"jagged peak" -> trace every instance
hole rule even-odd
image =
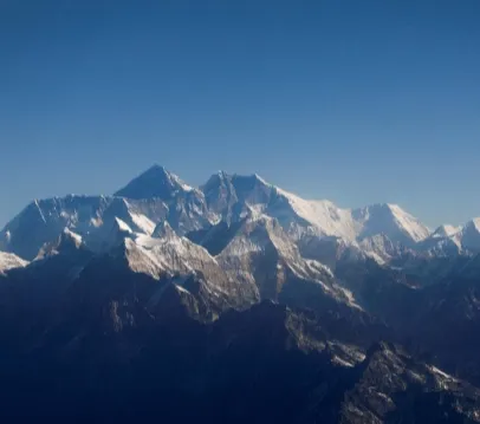
[[[219,170],[212,176],[215,176],[222,179],[227,179],[231,177],[231,174],[224,170]]]
[[[403,234],[403,238],[402,242],[408,244],[416,243],[425,239],[431,234],[430,229],[423,224],[415,217],[396,204],[388,203],[378,203],[358,209],[352,210],[352,216],[360,228],[360,239],[384,232],[388,235],[396,237],[400,234]]]
[[[480,217],[478,217],[472,219],[465,224],[464,228],[470,228],[475,229],[475,230],[480,232]]]
[[[163,200],[170,200],[179,192],[190,192],[195,190],[176,175],[172,173],[162,166],[158,165],[154,165],[129,182],[126,186],[115,193],[116,196],[135,199],[154,198],[159,198]]]
[[[434,238],[439,238],[450,237],[454,235],[459,232],[461,228],[460,227],[456,227],[452,225],[446,224],[440,226],[432,233],[431,237]]]
[[[231,177],[233,181],[242,181],[249,182],[254,184],[258,184],[266,186],[273,187],[273,185],[269,183],[263,178],[258,174],[256,173],[248,175],[244,175],[235,173]]]
[[[247,184],[252,187],[258,184],[264,186],[271,187],[275,187],[269,183],[257,173],[252,174],[248,175],[235,173],[231,174],[223,170],[219,170],[209,178],[203,187],[206,188],[210,187],[215,184],[223,183],[224,184],[228,182],[238,187],[239,184]]]
[[[219,170],[214,174],[210,176],[206,182],[206,183],[201,186],[202,191],[207,191],[220,185],[225,185],[229,183],[231,183],[233,176],[227,172],[222,170]]]
[[[378,202],[359,208],[355,209],[354,211],[362,212],[366,214],[377,213],[389,213],[393,214],[398,213],[407,213],[397,204],[385,202]]]

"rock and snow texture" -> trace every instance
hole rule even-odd
[[[430,237],[433,238],[451,237],[457,233],[461,230],[461,227],[451,226],[453,225],[451,225],[446,224],[439,227],[432,233]]]
[[[218,261],[231,277],[240,281],[245,285],[256,288],[259,299],[267,299],[277,301],[282,297],[285,285],[294,282],[295,288],[299,293],[304,290],[308,282],[313,284],[324,296],[352,307],[357,307],[352,294],[336,285],[332,270],[316,260],[303,258],[296,244],[286,233],[276,219],[264,216],[259,218],[246,219],[238,229],[226,241],[226,245],[216,257]]]
[[[81,239],[83,245],[95,252],[106,251],[119,243],[127,234],[153,236],[162,222],[167,222],[180,236],[208,230],[219,223],[230,224],[240,223],[244,220],[276,219],[288,237],[303,251],[302,244],[307,238],[311,246],[321,246],[326,243],[313,240],[328,240],[357,257],[370,257],[382,263],[402,253],[404,248],[433,255],[480,251],[480,219],[474,219],[462,227],[442,226],[433,233],[417,219],[394,204],[377,204],[357,209],[344,209],[327,200],[305,200],[296,195],[270,184],[257,175],[242,176],[221,171],[215,174],[199,189],[193,188],[164,168],[156,165],[137,177],[112,196],[82,196],[70,195],[65,197],[33,201],[0,232],[0,249],[17,255],[28,260],[34,260],[45,245],[53,245],[66,228]],[[318,259],[323,256],[312,251],[309,258]]]
[[[341,209],[331,202],[326,200],[305,200],[295,195],[280,189],[277,189],[279,196],[284,197],[293,212],[312,227],[318,230],[319,234],[326,236],[333,236],[338,237],[350,242],[354,241],[357,236],[357,227],[350,210],[346,209]]]
[[[417,219],[403,210],[398,205],[380,204],[354,210],[340,208],[328,200],[306,200],[266,182],[257,175],[247,176],[229,175],[224,172],[218,172],[202,187],[209,207],[223,219],[229,222],[240,219],[252,213],[261,214],[277,219],[292,236],[298,237],[305,232],[313,231],[322,236],[332,236],[341,238],[349,242],[360,241],[366,238],[382,234],[390,238],[392,242],[412,245],[428,237],[430,233],[429,229]]]
[[[248,216],[265,216],[277,219],[282,225],[286,229],[293,235],[304,232],[308,228],[314,229],[320,235],[341,237],[351,241],[355,239],[355,230],[353,221],[349,210],[342,210],[329,201],[308,201],[268,183],[256,174],[249,176],[230,175],[224,172],[219,172],[211,177],[207,183],[202,187],[208,206],[224,220],[228,223],[240,220]]]
[[[24,267],[28,265],[28,262],[24,260],[13,254],[4,252],[0,252],[0,274],[1,274],[11,269]]]
[[[176,175],[168,171],[161,166],[155,165],[145,172],[133,180],[125,187],[116,192],[115,196],[127,199],[129,203],[138,204],[139,202],[143,205],[142,212],[154,223],[153,228],[163,220],[167,220],[173,228],[183,234],[200,229],[211,224],[217,220],[216,215],[209,210],[203,192],[188,185],[184,182]],[[153,219],[149,215],[148,205],[155,202],[161,202],[166,210],[166,215],[160,219]],[[140,215],[135,218],[139,221],[143,219]]]
[[[207,211],[203,194],[198,190],[190,190],[169,173],[169,181],[174,181],[184,194],[167,203],[160,197],[146,198],[127,198],[111,196],[84,196],[70,195],[63,198],[55,198],[43,200],[36,200],[30,204],[0,232],[0,249],[14,253],[32,261],[44,245],[54,243],[66,228],[81,237],[85,245],[94,251],[104,251],[111,247],[112,231],[122,230],[126,226],[132,232],[151,235],[159,223],[169,221],[179,232],[184,233],[211,225],[211,214]]]
[[[180,178],[158,165],[155,165],[134,179],[123,188],[116,192],[115,196],[133,199],[159,198],[163,200],[171,200],[180,193],[193,191],[193,188],[184,183]]]
[[[400,348],[386,343],[378,343],[367,355],[361,376],[354,386],[346,395],[342,407],[342,422],[380,423],[391,422],[388,418],[392,413],[400,408],[399,399],[406,399],[398,394],[405,393],[413,387],[417,389],[415,393],[415,405],[421,404],[422,397],[430,399],[436,396],[455,399],[451,404],[452,414],[463,417],[458,421],[479,422],[479,417],[472,414],[465,414],[465,405],[473,401],[462,394],[463,390],[474,394],[477,390],[466,383],[451,376],[434,366],[416,361]],[[429,408],[428,422],[452,422],[456,420],[447,420],[447,413],[433,417],[433,409]],[[408,417],[404,421],[401,417],[398,422],[408,422],[411,416],[403,412]]]
[[[465,224],[460,231],[452,236],[451,237],[456,238],[460,241],[462,248],[474,252],[480,252],[480,218],[475,218]]]
[[[214,257],[204,248],[179,235],[166,222],[160,224],[155,231],[155,237],[138,234],[131,238],[125,239],[125,256],[131,270],[149,275],[157,280],[163,277],[173,278],[183,277],[181,278],[192,277],[204,280],[203,288],[207,296],[213,299],[220,299],[225,302],[232,301],[244,306],[252,303],[256,300],[251,287],[242,287],[235,278],[231,278]]]
[[[474,218],[462,226],[456,227],[449,225],[444,225],[438,228],[431,236],[426,239],[419,246],[420,249],[425,250],[446,256],[454,253],[458,254],[460,253],[475,254],[480,252],[480,218]]]
[[[400,243],[396,243],[392,242],[390,238],[385,235],[386,234],[380,233],[382,234],[377,234],[371,237],[365,238],[358,243],[358,246],[361,252],[362,252],[367,256],[375,260],[376,262],[381,264],[386,263],[391,259],[401,255],[403,251],[402,245]]]
[[[48,242],[43,245],[35,259],[43,259],[43,258],[61,253],[67,254],[84,247],[84,243],[82,237],[72,231],[66,227],[54,242],[48,243]]]
[[[352,214],[357,226],[357,238],[360,240],[370,237],[383,234],[387,236],[391,241],[401,243],[407,246],[411,246],[418,242],[422,241],[430,235],[430,230],[417,219],[402,209],[398,205],[388,204],[376,204],[363,208],[354,210]]]

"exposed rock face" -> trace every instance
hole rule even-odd
[[[38,418],[95,419],[107,416],[114,421],[153,420],[164,422],[358,423],[479,422],[479,391],[469,383],[480,386],[480,268],[477,219],[460,228],[445,226],[432,233],[418,220],[395,205],[381,204],[355,210],[342,209],[328,201],[307,201],[270,184],[257,175],[242,176],[217,173],[200,189],[193,188],[163,168],[155,165],[112,196],[70,196],[33,202],[1,231],[0,235],[0,280],[0,378],[1,418],[25,422]]]

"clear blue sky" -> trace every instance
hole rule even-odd
[[[131,1],[73,0],[1,0],[0,9],[0,227],[32,199],[71,193],[111,193],[154,162],[164,165],[191,184],[200,184],[218,169],[240,173],[258,173],[271,182],[306,197],[328,198],[345,207],[388,201],[399,204],[432,226],[445,222],[458,223],[480,214],[480,33],[480,0],[402,0],[256,1],[195,0]]]

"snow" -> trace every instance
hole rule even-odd
[[[425,239],[429,236],[430,230],[417,219],[395,204],[380,204],[354,210],[340,208],[330,201],[326,200],[306,200],[277,187],[277,192],[286,198],[294,213],[317,229],[321,235],[339,237],[350,243],[365,237],[383,234],[395,241],[404,241],[395,239],[400,234],[404,234],[415,243]]]
[[[436,229],[434,233],[427,239],[429,251],[436,255],[449,255],[454,247],[461,253],[478,253],[480,250],[480,218],[474,218],[461,226],[443,225]]]
[[[310,267],[315,268],[324,272],[328,275],[333,278],[335,276],[334,275],[331,269],[327,266],[315,260],[309,259],[305,259],[305,263]]]
[[[101,218],[97,217],[93,217],[90,219],[90,223],[93,227],[97,228],[102,226],[103,224],[103,222]]]
[[[476,230],[480,232],[480,217],[478,218],[474,218],[469,222],[474,226]]]
[[[185,191],[188,192],[190,192],[194,190],[195,189],[184,182],[177,176],[173,174],[169,173],[169,178],[170,176],[171,181],[173,181]]]
[[[386,204],[376,204],[351,211],[358,225],[358,233],[357,238],[362,239],[382,234],[388,238],[393,242],[399,242],[403,244],[415,244],[427,238],[430,234],[430,230],[417,219],[399,207],[398,205],[385,203]]]
[[[413,240],[417,242],[423,240],[429,236],[430,232],[428,228],[422,224],[419,220],[403,210],[398,205],[392,204],[388,204],[395,218],[399,224],[401,228],[407,232]]]
[[[117,217],[115,217],[115,221],[120,231],[126,232],[130,234],[133,234],[133,231],[124,221]]]
[[[37,208],[41,218],[44,223],[46,223],[47,222],[45,218],[44,214],[39,204],[39,202],[36,198],[34,201],[34,204]]]
[[[277,192],[286,197],[293,210],[298,216],[319,229],[324,235],[341,237],[349,241],[353,241],[356,236],[356,230],[354,221],[350,210],[339,208],[331,202],[327,200],[305,200],[294,194],[288,192],[281,189],[277,188]]]
[[[249,254],[256,252],[263,252],[264,248],[250,239],[246,236],[242,236],[238,237],[235,237],[227,246],[222,252],[223,255],[243,256]]]
[[[153,278],[159,280],[161,275],[164,273],[165,269],[161,265],[157,258],[147,250],[140,247],[132,239],[125,239],[125,243],[126,255],[130,268],[133,272],[142,273],[149,275]]]
[[[461,230],[461,227],[457,227],[452,225],[445,224],[436,229],[434,233],[433,233],[431,237],[433,238],[450,237],[457,233]]]
[[[11,269],[24,267],[28,265],[29,262],[26,261],[13,254],[4,252],[0,252],[0,274]]]
[[[268,186],[272,186],[273,188],[273,185],[269,183],[258,174],[256,173],[254,173],[253,176],[253,178],[257,180],[259,182],[263,184]]]
[[[337,289],[341,291],[343,293],[347,300],[347,302],[350,306],[363,311],[363,308],[357,303],[355,298],[352,292],[349,290],[343,287],[339,286],[337,286]]]
[[[453,385],[459,382],[459,380],[432,365],[427,365],[428,370],[432,373],[435,380],[436,385],[440,388],[444,390],[448,390],[452,387],[452,383]]]
[[[156,227],[156,224],[143,214],[139,214],[130,212],[130,215],[133,222],[140,230],[147,234],[152,234]]]
[[[180,292],[181,292],[185,293],[190,294],[190,292],[188,290],[181,286],[177,284],[174,284],[175,288]]]
[[[429,365],[428,368],[430,371],[438,377],[442,379],[453,381],[458,381],[457,379],[441,370],[438,368],[432,365]]]
[[[140,234],[136,235],[135,240],[130,240],[127,246],[128,256],[132,258],[130,265],[138,272],[144,272],[158,279],[161,274],[166,272],[178,275],[191,275],[200,271],[208,282],[215,282],[220,285],[214,289],[221,292],[221,285],[226,283],[227,276],[224,270],[220,266],[217,260],[209,254],[207,250],[184,237],[179,236],[174,232],[167,231],[165,237],[161,238],[156,238]]]
[[[351,368],[355,366],[356,365],[343,359],[337,356],[335,356],[332,358],[332,362],[343,367],[346,367]]]
[[[461,227],[460,231],[459,231],[448,238],[452,240],[463,249],[467,251],[478,252],[480,251],[480,218],[474,218]]]
[[[240,198],[243,205],[236,206],[233,219],[278,220],[286,234],[278,235],[277,230],[269,231],[268,238],[280,253],[298,263],[293,268],[297,270],[306,264],[299,262],[295,244],[304,236],[340,238],[349,248],[356,249],[361,257],[369,256],[381,264],[386,263],[399,253],[398,246],[416,247],[420,241],[428,240],[428,244],[418,246],[433,254],[438,254],[451,248],[450,240],[461,249],[480,250],[480,218],[476,218],[463,227],[442,226],[429,237],[431,231],[417,219],[395,204],[377,204],[358,209],[342,208],[327,200],[307,200],[273,185],[256,174],[245,177],[229,176],[220,170],[220,178],[240,179],[237,185],[228,188],[233,199]],[[112,221],[117,223],[119,230],[134,234],[154,235],[158,224],[167,219],[175,223],[175,230],[182,234],[201,229],[220,221],[223,211],[208,210],[203,193],[183,182],[180,178],[161,167],[155,166],[134,180],[126,187],[147,186],[146,192],[161,193],[162,189],[155,184],[167,184],[166,194],[169,200],[145,197],[133,199],[103,196],[69,196],[44,200],[36,200],[14,220],[6,226],[0,237],[3,249],[13,251],[28,259],[33,259],[42,245],[56,241],[61,228],[67,228],[82,238],[86,246],[94,250],[103,246],[106,250],[111,247],[107,240],[111,235]],[[236,238],[226,247],[230,254],[243,255],[261,251],[265,245],[265,241],[253,239],[248,232],[243,238]],[[35,243],[24,243],[19,247],[18,240],[26,240],[29,235]],[[11,247],[12,239],[16,240],[15,248]],[[27,224],[35,220],[31,229]],[[226,216],[232,217],[232,212],[227,212]],[[181,195],[193,191],[192,195]],[[40,217],[43,223],[38,223]]]
[[[176,175],[170,172],[163,167],[158,165],[155,165],[150,168],[129,182],[126,186],[115,193],[115,196],[134,199],[151,198],[159,197],[166,200],[169,199],[180,191],[187,192],[195,191],[195,189],[184,182]]]
[[[75,233],[69,229],[67,228],[64,229],[64,234],[72,238],[76,246],[79,247],[81,244],[82,246],[83,241],[82,237],[79,234]]]
[[[65,228],[64,231],[65,234],[73,238],[76,242],[81,243],[82,243],[82,237],[79,235],[75,233],[68,228]]]

